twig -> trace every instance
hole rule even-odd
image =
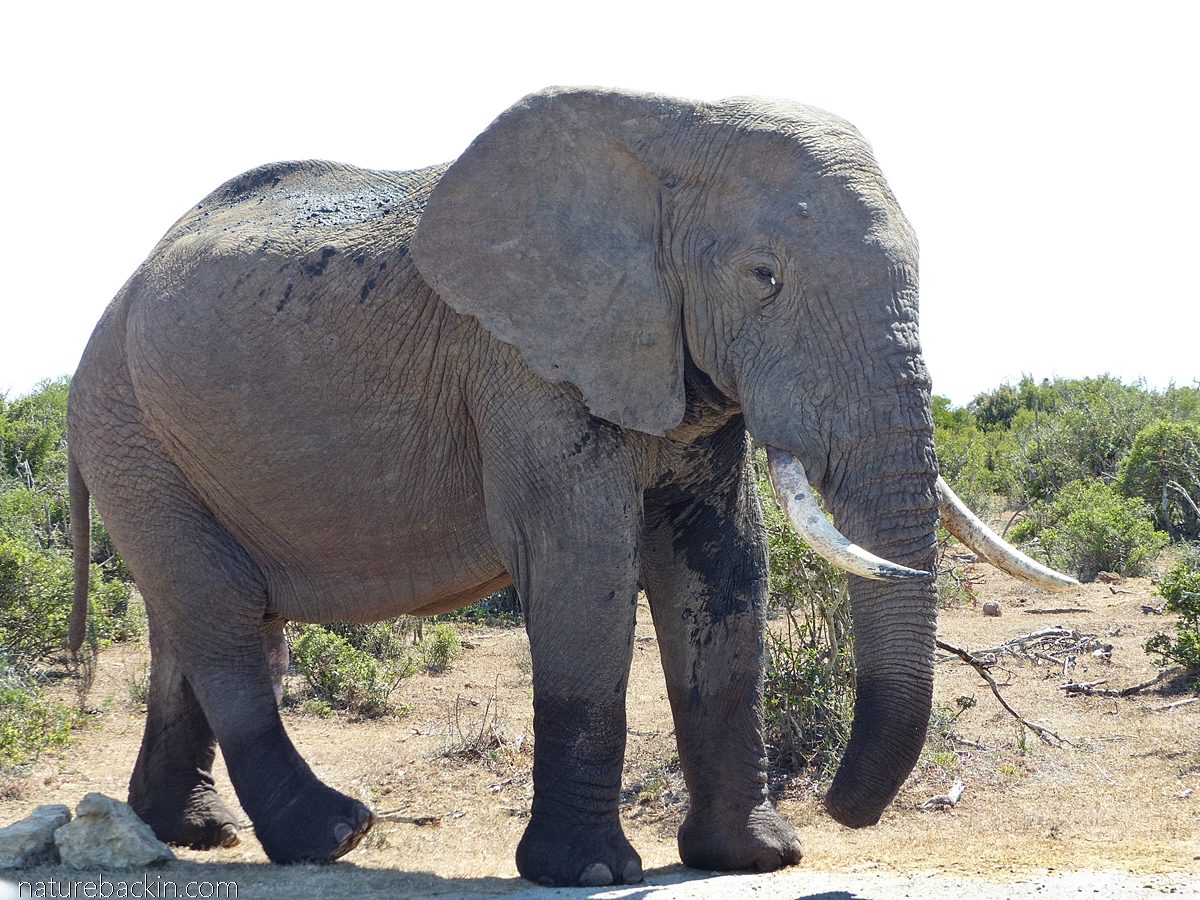
[[[1160,707],[1155,708],[1155,712],[1167,711],[1193,703],[1200,702],[1200,697],[1194,697],[1174,702]]]
[[[977,652],[975,656],[982,656],[988,654],[997,654],[1003,652],[1009,652],[1015,647],[1031,641],[1054,637],[1074,637],[1077,633],[1069,629],[1058,627],[1053,627],[1038,631],[1019,637],[1011,639],[1003,644]]]
[[[1120,697],[1127,697],[1158,684],[1164,680],[1184,671],[1183,667],[1174,667],[1161,672],[1156,676],[1143,682],[1121,689],[1099,689],[1099,685],[1106,683],[1106,680],[1087,683],[1070,683],[1062,685],[1058,688],[1065,691],[1069,694],[1081,694],[1091,696]]]
[[[1075,746],[1073,743],[1063,738],[1055,732],[1038,725],[1027,720],[1013,709],[1002,696],[995,681],[987,671],[982,662],[965,650],[945,643],[939,640],[936,644],[939,648],[957,656],[970,665],[985,679],[1000,704],[1007,711],[1021,724],[1036,734],[1042,742],[1052,747]]]
[[[1056,664],[1056,665],[1065,667],[1067,665],[1066,660],[1055,657],[1051,655],[1040,652],[1035,652],[1031,655],[1035,658],[1044,660]]]
[[[989,748],[982,744],[961,737],[951,732],[947,736],[950,740],[959,745],[986,752]]]
[[[1024,609],[1023,613],[1036,615],[1057,614],[1088,613],[1092,612],[1089,608],[1077,607],[1063,607],[1059,608],[1037,609]]]
[[[929,809],[935,806],[945,808],[951,808],[955,806],[961,797],[964,791],[964,785],[961,780],[956,779],[948,793],[934,796],[921,805],[921,809]]]
[[[1059,686],[1059,689],[1071,693],[1078,693],[1091,695],[1096,694],[1101,692],[1094,690],[1100,686],[1107,683],[1107,679],[1102,679],[1097,681],[1084,683],[1069,683]],[[1117,692],[1113,691],[1111,695],[1116,695]]]

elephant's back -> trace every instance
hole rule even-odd
[[[214,249],[230,249],[240,242],[271,242],[284,252],[327,238],[378,245],[381,241],[407,242],[423,211],[429,195],[449,163],[408,171],[372,170],[329,161],[309,160],[277,162],[263,165],[232,178],[207,195],[172,226],[151,255],[149,263],[184,238],[205,237]]]

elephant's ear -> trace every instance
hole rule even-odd
[[[517,347],[530,368],[546,379],[574,383],[593,414],[620,425],[658,435],[680,423],[685,409],[680,295],[668,287],[660,267],[662,183],[638,152],[658,136],[678,127],[681,105],[666,98],[592,89],[551,89],[525,98],[496,119],[449,169],[432,192],[410,248],[417,267],[446,303],[458,311],[475,316],[496,337]]]

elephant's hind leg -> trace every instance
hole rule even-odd
[[[173,659],[167,647],[160,643],[152,652],[154,662],[151,672],[146,724],[140,751],[129,786],[129,803],[162,841],[197,849],[208,849],[233,846],[239,842],[237,818],[223,803],[214,786],[211,771],[217,741],[177,661]]]
[[[289,740],[279,714],[275,690],[280,662],[282,619],[270,612],[263,576],[254,560],[204,506],[154,438],[143,433],[124,453],[121,470],[106,470],[103,461],[86,475],[113,539],[136,578],[147,604],[152,650],[152,685],[145,738],[131,785],[131,798],[164,838],[206,847],[231,841],[232,818],[216,796],[209,773],[215,734],[239,799],[267,855],[276,862],[329,861],[351,850],[374,823],[370,811],[361,803],[326,786],[311,771]]]

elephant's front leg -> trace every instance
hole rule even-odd
[[[642,881],[642,861],[621,830],[619,801],[626,736],[625,695],[632,656],[640,549],[640,498],[633,489],[608,490],[592,482],[592,496],[560,496],[553,490],[522,492],[523,498],[536,497],[541,509],[497,514],[490,510],[507,563],[522,600],[532,656],[534,723],[534,792],[530,820],[515,856],[521,876],[540,884],[591,886]]]
[[[803,851],[789,823],[775,812],[767,797],[767,764],[763,734],[762,689],[764,607],[767,590],[767,562],[760,513],[746,461],[740,453],[735,460],[708,459],[707,475],[681,488],[678,484],[647,492],[644,582],[656,627],[682,764],[691,806],[677,838],[682,861],[691,867],[711,870],[774,869],[799,862]]]

